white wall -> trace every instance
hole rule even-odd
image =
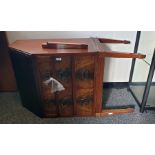
[[[153,54],[155,46],[155,31],[143,31],[142,30],[140,39],[139,43],[138,52],[141,53],[145,54],[146,56],[145,60],[149,63],[151,64]],[[150,67],[148,64],[147,64],[142,60],[136,60],[134,72],[133,77],[133,82],[146,82],[147,80],[148,75]],[[154,75],[153,81],[155,81],[155,77]]]
[[[131,42],[131,44],[129,45],[117,44],[110,45],[106,45],[106,48],[109,49],[117,51],[129,52],[133,52],[136,36],[136,31],[8,31],[7,34],[9,42],[10,43],[14,42],[15,40],[26,39],[31,39],[58,38],[73,38],[92,37],[100,37],[109,38],[126,40],[130,40]],[[131,65],[131,59],[112,59],[107,58],[106,60],[104,77],[104,81],[107,82],[128,82]]]

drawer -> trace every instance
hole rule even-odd
[[[59,115],[62,116],[66,117],[69,116],[73,116],[74,112],[74,106],[73,101],[71,97],[72,96],[66,96],[66,97],[58,101],[59,103]]]
[[[42,89],[41,87],[42,94],[40,94],[44,97],[42,98],[50,98],[55,96],[55,93],[52,93],[52,87],[49,83],[49,85],[42,84]],[[57,92],[59,100],[60,99],[61,99],[65,97],[66,96],[72,96],[72,87],[64,87],[65,89],[59,92]]]
[[[63,91],[59,92],[58,92],[56,96],[49,91],[44,92],[43,95],[43,101],[46,117],[50,117],[51,115],[51,117],[60,116],[66,117],[69,116],[73,116],[73,113],[74,109],[73,111],[74,106],[72,97],[72,92],[71,88],[68,88]]]
[[[40,77],[39,78],[42,86],[43,82],[43,81],[48,80],[53,74],[53,70],[54,72],[53,68],[53,64],[52,60],[50,56],[38,56],[36,57],[37,69]]]
[[[93,69],[89,68],[83,68],[83,69],[76,71],[76,87],[78,88],[82,88],[80,89],[85,88],[93,88],[94,86],[94,73]]]
[[[58,105],[54,103],[50,102],[46,103],[44,103],[44,116],[47,117],[57,117],[58,115]]]
[[[49,79],[51,77],[55,78],[58,81],[64,85],[64,87],[71,87],[72,75],[71,57],[67,56],[57,56],[59,57],[54,56],[50,57],[51,56],[41,56],[37,57],[37,64],[41,80],[42,81]]]
[[[58,93],[58,97],[59,111],[59,115],[62,116],[73,116],[74,111],[74,107],[73,104],[74,106],[72,94],[72,89],[70,88],[65,88],[67,89]]]
[[[53,59],[54,67],[54,75],[53,73],[54,78],[58,80],[58,81],[64,85],[64,87],[71,87],[72,85],[72,68],[71,57],[67,56],[62,56],[58,57],[54,57]]]
[[[88,68],[88,67],[92,68],[93,71],[94,69],[95,57],[93,56],[76,56],[75,59],[75,64],[76,70],[79,70],[84,68]]]
[[[95,63],[94,58],[94,56],[79,56],[75,58],[75,66],[76,82],[76,87],[79,88],[90,88],[90,89],[94,87],[94,61]]]
[[[54,93],[51,92],[51,85],[45,85],[43,82],[39,85],[41,85],[41,95],[43,100],[48,100],[55,97]]]
[[[76,107],[76,115],[79,116],[92,116],[93,113],[92,104],[82,105],[77,104]]]
[[[42,89],[42,95],[41,93],[42,97],[42,102],[44,110],[44,113],[45,117],[54,117],[58,116],[58,106],[55,99],[55,94],[53,93],[51,93],[51,88],[48,86],[43,86]]]
[[[76,114],[79,116],[87,116],[92,115],[93,109],[93,99],[94,101],[93,89],[77,89],[76,94]]]
[[[71,57],[69,56],[56,56],[52,58],[55,65],[55,70],[63,69],[70,68],[71,68]]]
[[[36,58],[37,66],[38,74],[39,72],[40,85],[43,85],[43,82],[51,77],[55,78],[58,81],[66,88],[68,87],[72,87],[72,82],[71,61],[71,57],[65,56],[60,57],[52,56],[37,56]],[[43,91],[45,90],[44,88]],[[50,85],[49,86],[50,88]]]
[[[52,67],[52,61],[50,56],[37,56],[36,60],[38,68],[41,74],[43,72],[41,71],[46,71],[46,70],[50,71]]]

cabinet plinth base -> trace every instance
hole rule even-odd
[[[135,108],[131,107],[127,107],[125,108],[119,108],[111,109],[107,109],[101,110],[103,111],[99,113],[95,113],[95,115],[86,115],[82,117],[91,117],[93,116],[100,117],[101,117],[113,115],[125,114],[134,112],[135,110]],[[50,118],[55,117],[53,118],[59,117],[63,117],[61,116],[54,116],[53,114],[53,116],[49,114],[50,115],[47,115],[43,118]],[[80,115],[74,115],[72,116],[62,116],[65,117],[81,117]]]
[[[106,109],[101,111],[103,112],[99,113],[96,113],[96,116],[106,116],[110,115],[123,114],[135,112],[133,111],[136,109],[132,108],[127,108],[123,109]]]

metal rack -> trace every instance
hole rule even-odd
[[[151,87],[151,86],[155,86],[155,85],[152,81],[154,75],[155,67],[155,49],[153,55],[152,59],[151,64],[144,60],[144,64],[145,62],[148,66],[149,64],[149,72],[147,77],[147,81],[146,81],[143,94],[142,99],[142,101],[139,100],[134,92],[131,87],[132,83],[133,75],[134,72],[136,59],[134,59],[132,60],[132,64],[130,73],[129,82],[129,90],[136,101],[140,108],[140,112],[142,112],[142,113],[146,110],[155,110],[155,106],[153,107],[147,106],[147,103]],[[139,44],[140,36],[141,36],[141,32],[139,30],[137,33],[136,43],[135,44],[134,53],[137,53]]]

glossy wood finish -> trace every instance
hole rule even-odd
[[[102,110],[102,98],[104,91],[103,93],[103,89],[102,85],[104,80],[103,78],[104,72],[104,65],[105,59],[100,57],[98,54],[95,59],[95,77],[94,81],[95,85],[94,90],[95,102],[93,110],[94,110],[94,114],[97,113],[101,112]]]
[[[100,52],[100,56],[105,57],[120,58],[133,58],[144,59],[145,57],[145,55],[132,53],[120,52],[114,51],[110,52],[112,51],[105,51],[101,53]]]
[[[73,116],[73,113],[78,116],[85,115],[92,115],[92,111],[94,102],[94,92],[93,94],[94,86],[94,71],[95,57],[93,56],[78,56],[74,57],[74,64],[72,64],[71,57],[69,56],[61,56],[57,57],[45,56],[39,56],[37,57],[36,57],[39,75],[40,75],[40,79],[41,91],[42,101],[44,105],[45,111],[45,116],[52,116],[53,114],[53,117],[58,115],[57,112],[59,113],[59,116]],[[54,77],[56,79],[60,82],[62,83],[65,88],[65,90],[57,93],[57,100],[56,102],[55,99],[55,94],[51,94],[51,86],[46,86],[43,81],[51,77],[50,76]],[[70,72],[68,77],[67,75],[67,78],[61,79],[57,73],[61,71],[62,72],[67,70],[71,71]],[[75,91],[75,100],[73,96],[73,95],[73,91]],[[58,106],[53,103],[58,102]],[[74,105],[76,101],[76,108],[74,108]],[[74,82],[71,78],[75,78]],[[62,61],[56,61],[56,59],[60,60]],[[76,74],[72,74],[73,71]],[[76,109],[75,111],[74,113],[74,109]],[[74,65],[74,67],[71,66]],[[76,77],[71,77],[74,76]],[[73,87],[74,84],[74,89]],[[54,109],[56,110],[51,110]]]
[[[86,44],[71,43],[67,43],[53,42],[47,42],[42,44],[42,48],[49,49],[88,49],[88,45]]]
[[[52,58],[48,56],[45,56],[41,57],[35,57],[36,62],[35,69],[37,72],[38,81],[40,86],[40,92],[41,100],[43,108],[43,113],[44,117],[54,117],[58,116],[58,107],[56,102],[55,101],[55,94],[51,93],[51,86],[49,85],[45,85],[44,81],[49,79],[50,77],[53,73],[54,64],[51,59]]]
[[[39,56],[41,57],[35,57],[37,61],[37,69],[39,73],[40,80],[41,90],[42,102],[45,109],[45,116],[52,116],[54,117],[59,115],[60,116],[72,116],[73,114],[73,106],[72,87],[72,82],[71,65],[72,67],[71,61],[71,57],[65,56],[53,57],[47,56],[43,57]],[[51,92],[52,90],[51,85],[45,85],[45,83],[43,83],[51,77],[53,77],[63,84],[63,85],[65,88],[65,90],[56,94]],[[61,76],[65,71],[69,71],[69,72],[66,77]],[[57,61],[57,59],[60,60],[62,61]]]
[[[130,113],[134,112],[134,108],[126,108],[124,109],[106,109],[99,113],[96,113],[96,116],[105,116],[112,115],[121,114]]]
[[[91,38],[94,43],[96,47],[96,51],[99,51],[99,55],[104,58],[105,57],[120,58],[134,58],[143,59],[147,56],[146,55],[138,53],[121,52],[117,51],[105,51],[104,49],[103,42],[100,41],[100,39],[96,38]],[[131,42],[124,40],[126,41],[117,40],[103,39],[102,40],[105,40],[106,43],[106,40],[108,44],[108,40],[111,44],[112,42],[115,43],[121,43],[128,44]]]
[[[98,38],[101,43],[109,43],[122,44],[130,44],[130,41],[125,40],[121,40],[109,39],[102,38]]]
[[[23,105],[39,116],[44,117],[59,117],[82,116],[102,116],[109,115],[109,113],[116,114],[121,113],[132,112],[134,108],[120,109],[102,109],[102,96],[104,92],[102,87],[104,70],[104,61],[106,57],[123,58],[144,58],[145,56],[140,54],[126,53],[109,51],[105,51],[104,48],[103,43],[122,43],[126,44],[130,41],[125,41],[109,39],[99,38],[101,39],[93,38],[85,38],[81,39],[60,39],[38,40],[17,41],[10,46],[10,51],[15,70],[19,88],[22,97]],[[51,91],[51,85],[45,85],[45,80],[50,79],[48,78],[53,77],[59,81],[65,87],[64,91],[53,93]],[[49,42],[53,43],[56,49],[52,49],[42,48],[42,43]],[[72,47],[76,45],[88,45],[88,49],[76,48]],[[66,48],[57,48],[56,41],[60,45],[66,46]],[[29,96],[29,89],[33,90],[34,96],[32,97]],[[27,78],[27,74],[31,74]],[[30,104],[26,105],[27,101]],[[23,71],[25,66],[26,70]],[[24,80],[26,82],[24,85]],[[31,85],[32,80],[33,84]],[[17,58],[19,61],[17,62]]]
[[[104,47],[100,41],[96,38],[80,38],[76,39],[48,39],[28,40],[22,40],[16,41],[8,47],[15,49],[19,52],[28,54],[29,55],[65,55],[74,55],[72,54],[79,55],[88,55],[90,54],[100,52],[104,57],[104,51],[105,53]],[[69,43],[86,44],[88,45],[88,49],[43,49],[41,46],[43,42],[52,42]],[[114,57],[131,58],[144,58],[145,56],[146,55],[124,52],[125,53],[119,52],[107,51],[105,54],[105,58],[106,56],[110,57]]]
[[[93,115],[93,104],[95,103],[94,100],[94,87],[95,89],[94,80],[94,75],[95,67],[94,69],[95,63],[95,56],[76,56],[75,59],[75,77],[76,75],[75,83],[75,87],[76,109],[76,115],[79,116],[84,116]]]

